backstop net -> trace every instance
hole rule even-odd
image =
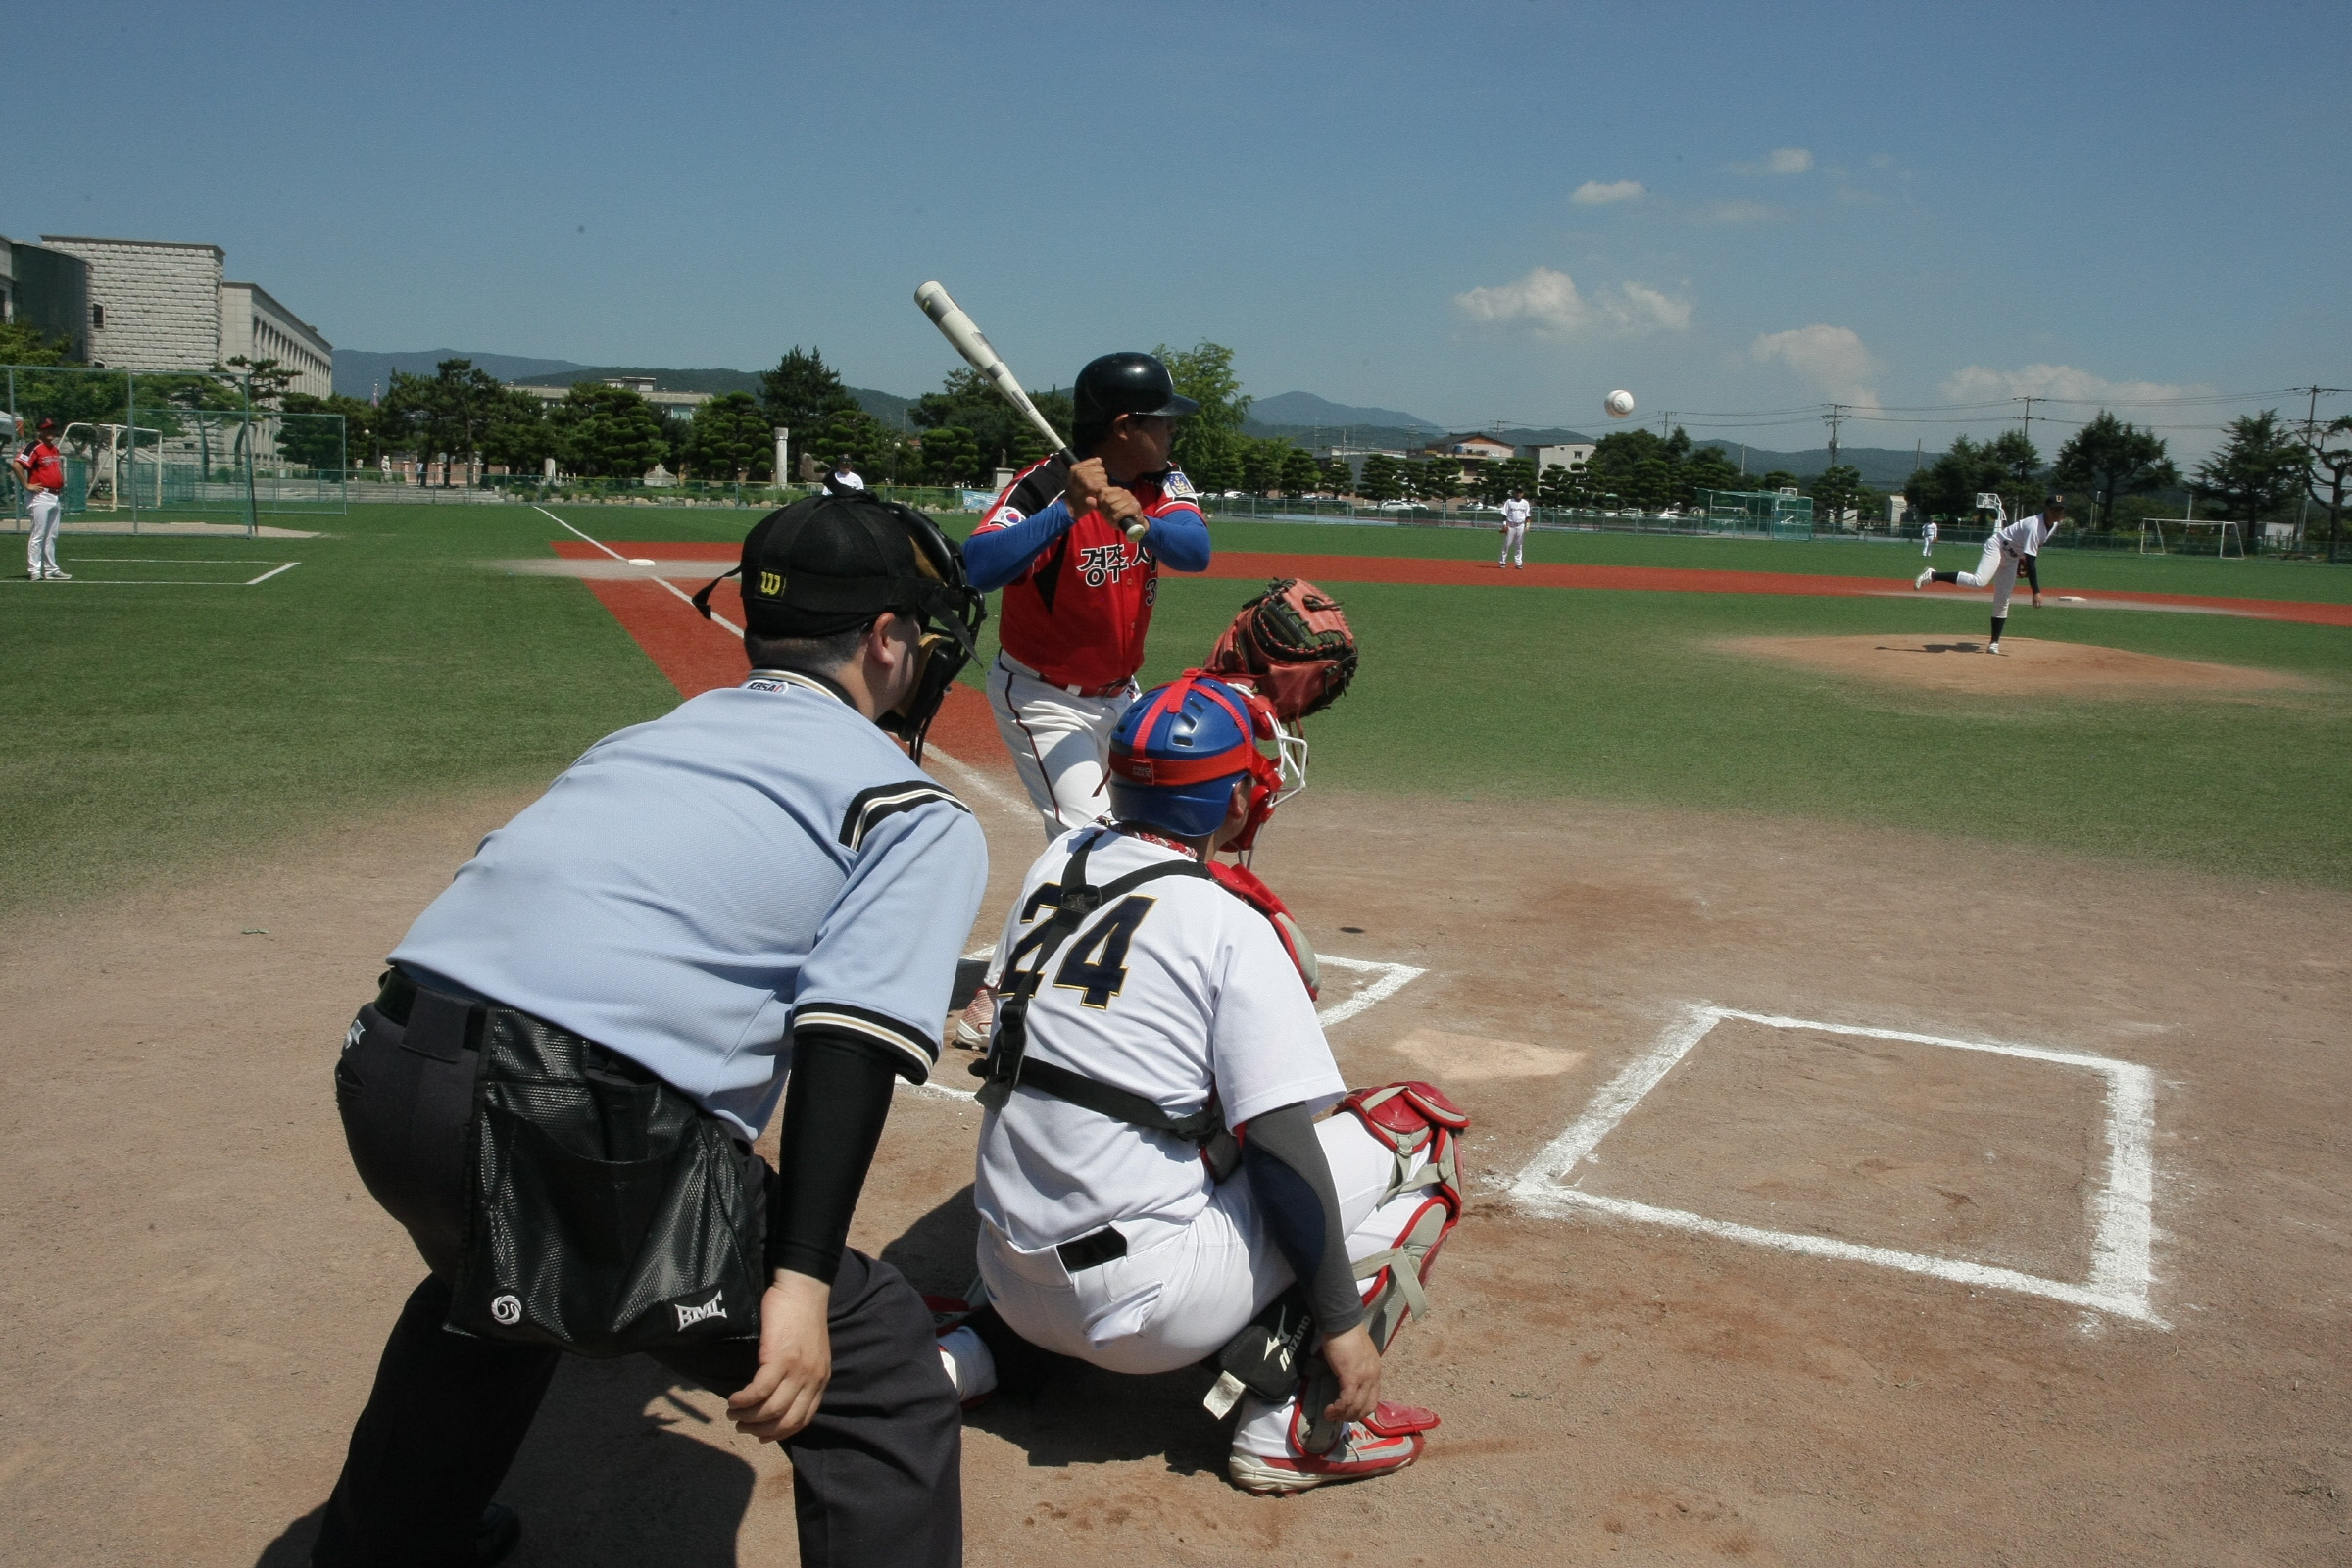
[[[1813,537],[1812,499],[1780,491],[1742,491],[1699,490],[1696,495],[1705,528],[1710,532],[1762,534],[1775,538],[1809,539]]]
[[[346,432],[342,416],[252,407],[243,378],[225,372],[135,372],[72,367],[7,367],[5,406],[23,420],[21,440],[31,441],[44,417],[54,422],[53,438],[65,457],[64,510],[68,518],[109,517],[127,521],[186,519],[239,522],[252,529],[262,517],[277,514],[340,514],[348,512]],[[12,487],[10,510],[22,527],[27,499],[20,485]]]

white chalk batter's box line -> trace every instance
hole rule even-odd
[[[1407,984],[1428,972],[1424,967],[1324,955],[1319,957],[1320,966],[1369,974],[1373,977],[1352,995],[1318,1010],[1318,1022],[1327,1029],[1354,1017],[1392,996]],[[906,1085],[913,1092],[937,1098],[971,1101],[977,1093],[931,1080],[921,1085]],[[966,956],[977,957],[994,952],[993,945]]]
[[[1578,1119],[1532,1159],[1506,1186],[1506,1197],[1525,1210],[1555,1219],[1585,1210],[1790,1252],[1925,1274],[1964,1285],[2034,1295],[2169,1329],[2151,1307],[2154,1073],[2149,1067],[2117,1059],[2022,1045],[1944,1038],[1912,1032],[1840,1025],[1696,1004],[1593,1097]],[[2092,1183],[2086,1204],[2093,1233],[2091,1278],[2085,1283],[2055,1280],[2008,1268],[1850,1243],[1815,1235],[1768,1230],[1580,1190],[1571,1184],[1602,1140],[1722,1021],[1729,1019],[1769,1027],[1987,1053],[2094,1072],[2104,1076],[2108,1157],[2104,1183]]]
[[[273,564],[253,561],[209,561],[192,558],[73,558],[69,564],[85,568],[74,576],[72,586],[182,586],[256,587],[300,564],[298,560]],[[242,582],[224,582],[196,579],[106,579],[87,576],[87,568],[94,564],[106,565],[130,562],[151,562],[177,564],[264,564],[271,567],[258,576]],[[30,582],[27,578],[16,577],[8,580]]]

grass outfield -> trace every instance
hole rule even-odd
[[[1531,532],[1526,550],[1530,562],[1783,572],[1909,580],[1924,564],[1917,542],[1772,541],[1748,538],[1539,531]],[[2045,591],[2089,589],[2352,603],[2352,568],[2264,557],[2249,561],[2054,548],[2041,559]],[[1494,527],[1359,526],[1263,522],[1243,518],[1217,518],[1211,534],[1221,548],[1244,551],[1493,561],[1501,542]],[[1932,564],[1941,569],[1973,569],[1979,545],[1939,545]]]
[[[1884,823],[2251,875],[2352,887],[2352,831],[2337,793],[2352,754],[2352,636],[2339,629],[2217,616],[2088,610],[2016,612],[2017,633],[2301,672],[2319,689],[2254,702],[1991,702],[1882,690],[1732,658],[1706,645],[1740,634],[1983,633],[1981,607],[1955,599],[1828,599],[1355,584],[1340,588],[1370,651],[1357,691],[1309,728],[1324,785],[1525,799],[1577,796]],[[10,675],[0,706],[10,739],[0,769],[16,817],[0,907],[38,906],[205,865],[417,796],[542,783],[602,733],[665,711],[675,691],[578,581],[505,574],[485,563],[545,554],[556,527],[528,509],[363,506],[311,541],[66,537],[73,586],[0,585]],[[1751,556],[1760,569],[1817,571],[1918,560],[1896,549],[1538,534],[1538,556],[1630,564],[1721,565]],[[2343,575],[2317,568],[2071,555],[2052,562],[2058,583],[2175,592],[2254,594],[2318,599]],[[1489,548],[1484,533],[1219,522],[1224,549],[1473,557]],[[1249,586],[1165,576],[1147,676],[1161,677],[1200,657]],[[738,539],[751,514],[711,510],[558,508],[602,538]],[[222,586],[291,559],[302,564],[256,588]],[[135,572],[188,583],[109,587],[88,579]]]

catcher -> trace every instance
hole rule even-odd
[[[1345,693],[1358,669],[1359,648],[1340,603],[1301,578],[1270,579],[1264,592],[1246,602],[1210,652],[1203,671],[1244,690],[1264,696],[1279,722],[1276,738],[1281,769],[1290,793],[1303,787],[1307,749],[1298,721],[1328,708]],[[1002,963],[993,963],[955,1031],[955,1043],[968,1050],[986,1047],[1001,980]]]
[[[1222,1372],[1208,1404],[1220,1416],[1239,1405],[1228,1472],[1247,1491],[1277,1494],[1390,1473],[1415,1461],[1439,1419],[1428,1410],[1381,1400],[1382,1353],[1411,1312],[1427,1310],[1421,1284],[1461,1210],[1454,1146],[1468,1119],[1436,1089],[1416,1082],[1347,1092],[1314,1012],[1314,957],[1279,900],[1250,872],[1212,861],[1219,849],[1246,854],[1287,791],[1278,704],[1269,696],[1196,670],[1136,700],[1118,721],[1109,751],[1109,820],[1064,833],[1030,869],[998,950],[1006,986],[982,1076],[983,1126],[978,1158],[979,1268],[991,1300],[943,1337],[942,1355],[967,1402],[1028,1373],[1040,1348],[1120,1372],[1152,1375],[1216,1356]],[[1252,643],[1260,619],[1339,615],[1311,585],[1274,583],[1218,649],[1307,712],[1343,691],[1352,663],[1303,679]]]

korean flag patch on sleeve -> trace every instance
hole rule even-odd
[[[1160,486],[1163,497],[1170,500],[1189,501],[1198,501],[1199,493],[1180,469],[1171,468],[1161,477]]]

